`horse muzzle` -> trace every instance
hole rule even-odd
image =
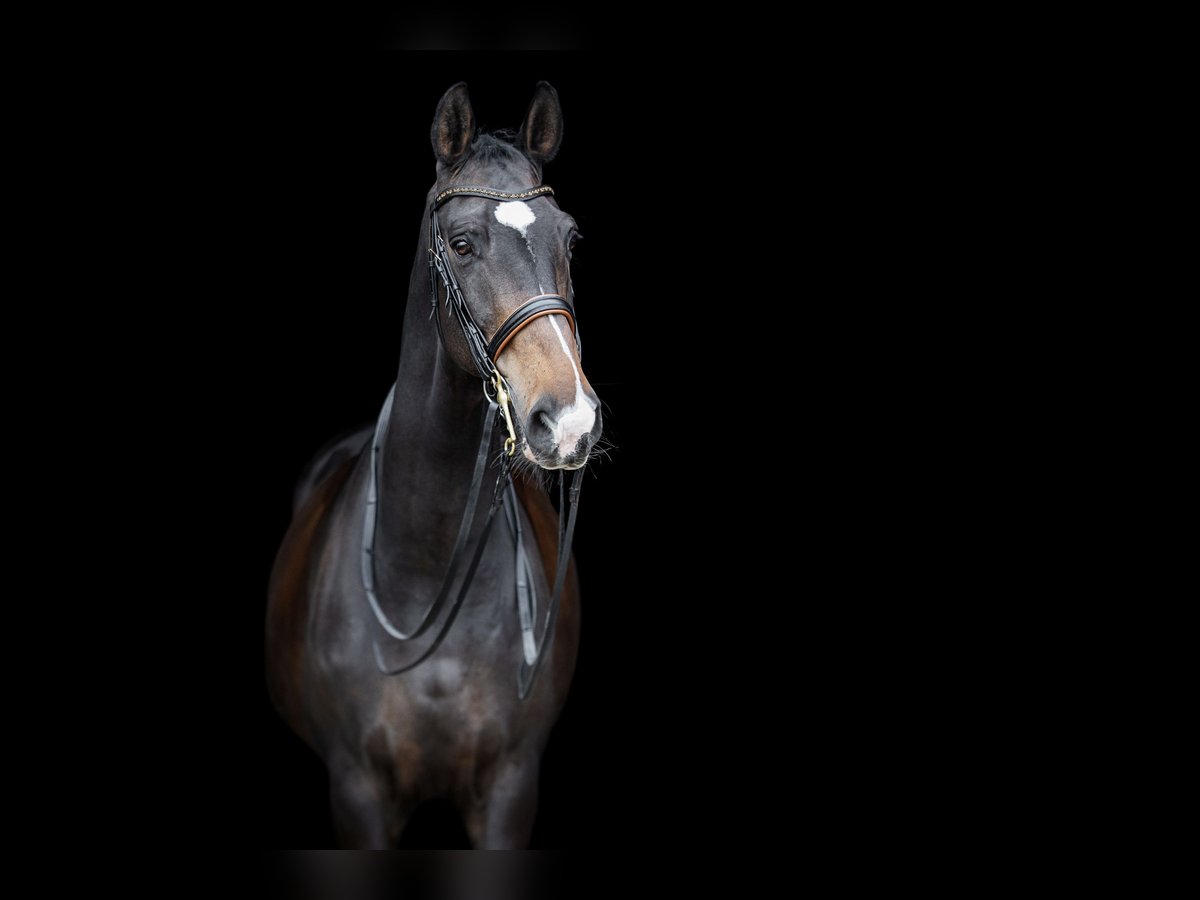
[[[530,411],[525,424],[525,439],[524,454],[527,459],[544,469],[578,469],[585,464],[602,431],[602,418],[598,405],[592,406],[594,401],[586,397],[566,407],[558,406],[551,397],[542,397]]]

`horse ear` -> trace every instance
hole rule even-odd
[[[447,90],[438,104],[431,130],[431,140],[438,162],[446,166],[452,166],[460,160],[470,146],[475,130],[475,121],[466,83],[461,81]]]
[[[519,133],[519,147],[538,165],[551,161],[555,156],[561,143],[563,128],[562,114],[559,99],[556,91],[548,82],[542,81],[537,84],[534,96]]]

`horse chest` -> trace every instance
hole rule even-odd
[[[464,660],[447,658],[433,660],[404,679],[394,679],[386,686],[363,742],[376,765],[390,770],[406,790],[416,790],[422,785],[448,789],[495,764],[522,734],[521,707],[512,695],[511,682],[499,683],[484,677]]]

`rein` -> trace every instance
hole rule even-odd
[[[369,487],[364,517],[361,567],[363,588],[372,612],[384,632],[397,642],[408,642],[428,632],[450,598],[455,579],[465,558],[497,425],[502,417],[507,430],[491,503],[457,592],[431,643],[415,658],[397,666],[387,664],[378,641],[374,642],[375,662],[385,675],[396,675],[413,669],[432,656],[441,645],[461,609],[485,549],[498,510],[504,505],[515,548],[516,594],[524,657],[518,673],[518,696],[525,700],[542,666],[552,638],[566,579],[582,481],[582,470],[559,472],[559,525],[557,562],[550,599],[540,632],[536,629],[537,595],[520,522],[520,505],[513,485],[509,460],[516,452],[516,435],[509,404],[510,394],[507,383],[495,364],[502,352],[523,328],[542,316],[556,314],[565,316],[579,345],[574,310],[564,296],[543,293],[528,299],[511,312],[490,339],[486,339],[468,306],[455,277],[436,211],[450,200],[464,195],[503,202],[520,201],[553,194],[552,187],[542,185],[515,194],[477,186],[452,187],[437,194],[430,206],[429,241],[429,269],[432,312],[443,348],[449,354],[438,308],[438,281],[443,285],[447,310],[460,325],[477,375],[482,379],[485,402],[482,436],[473,471],[467,501],[441,587],[412,630],[405,632],[388,619],[375,591],[375,542],[379,500],[379,460],[395,395],[393,384],[379,415],[373,437]]]

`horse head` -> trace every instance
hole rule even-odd
[[[515,135],[479,133],[465,83],[450,88],[439,102],[430,135],[437,160],[437,180],[431,195],[431,213],[443,248],[438,261],[460,293],[486,347],[486,355],[511,393],[520,452],[530,464],[549,470],[582,468],[603,430],[599,402],[582,369],[570,269],[571,258],[580,236],[576,222],[541,184],[543,166],[556,156],[564,129],[558,95],[548,83],[539,83],[524,121]],[[444,349],[458,366],[470,372],[487,364],[451,312],[449,303],[436,303]]]

